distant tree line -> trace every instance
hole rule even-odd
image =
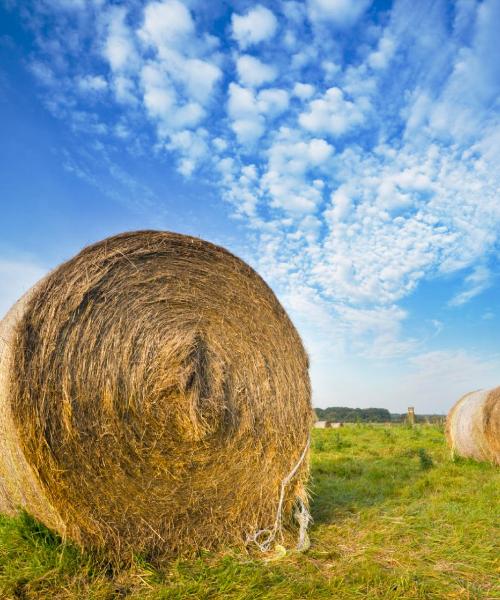
[[[406,422],[407,413],[398,414],[390,413],[388,409],[382,408],[369,408],[329,407],[327,408],[316,408],[315,410],[318,420],[326,421],[350,423],[365,422]],[[434,414],[430,415],[415,415],[417,422],[435,422],[439,423],[443,421],[445,415],[439,415]]]
[[[338,407],[330,407],[325,409],[317,408],[315,410],[318,420],[327,421],[352,423],[361,422],[387,422],[391,421],[391,414],[387,409],[381,408],[370,408],[364,409],[360,408]]]

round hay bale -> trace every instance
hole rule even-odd
[[[151,558],[245,543],[247,535],[273,526],[280,503],[281,485],[305,454],[311,423],[310,387],[307,356],[297,332],[272,291],[252,268],[222,248],[196,238],[166,232],[144,231],[122,234],[94,244],[53,271],[20,300],[0,324],[0,509],[7,513],[24,508],[48,526],[82,546],[93,548],[123,559],[139,552]],[[283,505],[284,543],[291,542],[293,506],[298,498],[308,503],[304,485],[308,473],[307,456],[286,486]]]
[[[489,447],[493,462],[500,465],[500,386],[489,391],[487,399],[486,399],[483,411],[484,434]]]
[[[460,456],[481,461],[490,461],[500,465],[500,387],[492,390],[479,390],[464,395],[452,408],[447,416],[446,427],[446,434],[448,442],[453,452]]]

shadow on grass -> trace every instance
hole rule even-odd
[[[400,495],[402,489],[416,482],[425,475],[425,471],[432,467],[432,460],[425,451],[409,450],[398,455],[386,458],[360,459],[345,457],[317,456],[313,462],[311,491],[312,495],[312,514],[315,524],[321,524],[339,520],[355,513],[361,508],[382,504]]]

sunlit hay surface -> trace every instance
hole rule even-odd
[[[308,360],[296,330],[270,288],[249,266],[223,249],[199,239],[166,232],[145,231],[118,235],[89,247],[50,274],[32,293],[15,328],[8,388],[0,403],[9,408],[20,446],[43,497],[36,505],[23,507],[77,543],[125,559],[136,553],[156,557],[243,543],[247,535],[274,523],[281,482],[294,466],[306,445],[311,418]],[[306,461],[287,490],[285,524],[289,519],[296,496],[305,499]],[[13,454],[0,457],[4,470],[15,470]],[[23,504],[23,492],[10,489],[10,504]]]
[[[496,464],[500,465],[500,387],[498,387],[489,391],[483,410],[483,420],[485,436],[488,443],[492,459]]]
[[[479,390],[465,395],[453,406],[447,417],[446,432],[448,442],[453,452],[460,456],[481,461],[490,461],[500,465],[500,387],[492,390]]]

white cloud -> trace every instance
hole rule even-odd
[[[80,10],[84,8],[86,4],[86,0],[53,0],[53,5],[60,9],[67,10]]]
[[[204,104],[209,100],[213,92],[215,85],[222,76],[222,72],[218,66],[207,61],[195,58],[186,60],[183,65],[178,77],[184,84],[186,91],[190,97]]]
[[[265,64],[255,57],[248,55],[243,55],[238,57],[236,64],[239,78],[243,85],[251,87],[258,87],[265,83],[272,82],[277,76],[277,71],[275,67]]]
[[[109,64],[111,71],[111,78],[109,84],[114,93],[116,99],[119,103],[132,106],[138,103],[133,75],[134,71],[139,68],[139,56],[136,48],[133,31],[126,24],[127,12],[124,7],[112,7],[103,16],[105,34],[101,49],[102,54]]]
[[[219,152],[223,152],[228,149],[229,145],[227,141],[223,138],[219,137],[216,137],[212,139],[212,143],[217,150]]]
[[[301,215],[314,212],[317,206],[321,203],[323,195],[321,187],[312,182],[308,181],[307,175],[326,165],[334,150],[332,146],[322,139],[316,138],[309,140],[304,140],[298,132],[282,127],[268,151],[268,160],[267,169],[262,178],[261,191],[269,196],[271,200],[271,206],[282,209],[294,215]]]
[[[322,133],[337,137],[345,133],[351,129],[363,123],[368,106],[366,102],[360,101],[357,103],[346,99],[341,89],[337,87],[332,87],[327,90],[322,98],[317,99],[310,102],[307,111],[300,114],[299,119],[299,124],[306,129],[315,133]]]
[[[318,58],[319,49],[313,44],[309,46],[304,48],[292,55],[292,58],[290,66],[292,70],[300,71],[306,67],[314,65]]]
[[[186,6],[178,0],[166,0],[162,2],[152,2],[147,5],[144,11],[144,23],[139,31],[139,35],[144,42],[156,46],[160,54],[165,51],[168,57],[168,52],[172,47],[176,47],[182,44],[195,33],[194,24],[190,13]]]
[[[308,144],[308,154],[310,161],[312,165],[317,165],[321,164],[327,160],[331,155],[333,151],[333,147],[324,140],[315,138],[311,140]]]
[[[158,132],[160,137],[164,138],[174,131],[198,125],[204,116],[204,109],[197,102],[188,102],[179,106],[177,94],[168,77],[160,64],[152,62],[144,66],[141,73],[141,82],[143,90],[143,99],[144,105],[150,117],[158,121]]]
[[[173,83],[188,98],[186,103],[195,102],[205,105],[211,98],[215,85],[223,75],[219,66],[210,60],[210,54],[213,44],[202,37],[197,36],[193,19],[187,7],[177,0],[167,0],[163,2],[154,2],[147,5],[144,12],[144,23],[137,33],[146,45],[155,48],[157,55],[155,62],[163,72],[163,77]],[[179,105],[185,103],[178,97],[176,101]]]
[[[407,125],[410,136],[419,131],[450,144],[452,140],[461,144],[469,144],[480,136],[493,135],[490,139],[495,140],[495,153],[500,152],[500,126],[497,110],[490,110],[498,95],[498,89],[500,85],[500,66],[495,58],[497,43],[495,24],[500,21],[500,5],[494,0],[486,0],[481,3],[470,3],[465,12],[470,30],[467,34],[467,42],[454,38],[444,41],[442,34],[433,36],[436,44],[440,41],[440,47],[430,46],[420,60],[428,60],[437,56],[437,60],[433,66],[438,69],[441,77],[444,69],[447,75],[445,80],[436,85],[435,81],[424,79],[409,98],[407,110],[410,115]],[[463,17],[464,3],[459,3],[456,8],[456,19]],[[463,29],[463,25],[456,25]]]
[[[260,112],[264,113],[270,116],[277,116],[282,113],[288,108],[289,102],[289,93],[283,89],[271,88],[269,89],[265,89],[259,92],[257,101]]]
[[[103,54],[109,63],[112,70],[117,71],[126,70],[132,68],[136,63],[137,59],[137,55],[133,38],[132,33],[126,23],[127,10],[122,7],[113,7],[108,12],[106,16],[107,24],[107,34],[103,49]]]
[[[273,88],[262,90],[256,95],[252,89],[243,87],[233,82],[229,87],[228,114],[231,120],[231,126],[241,145],[252,145],[263,135],[266,121],[264,116],[268,119],[272,119],[280,115],[288,107],[288,93],[284,90]]]
[[[313,85],[299,82],[294,85],[293,91],[294,95],[302,100],[306,100],[310,98],[314,95],[315,89]]]
[[[141,80],[144,91],[144,104],[150,116],[153,118],[169,119],[176,103],[176,95],[166,75],[158,65],[154,63],[149,63],[144,66],[141,73]]]
[[[231,126],[239,141],[242,145],[252,144],[260,138],[264,132],[264,119],[260,114],[254,92],[250,89],[242,87],[232,82],[229,87],[228,113],[232,121]]]
[[[381,70],[386,69],[395,52],[396,47],[394,42],[389,35],[384,35],[379,41],[377,49],[368,56],[367,63],[374,69]]]
[[[36,60],[30,64],[30,70],[35,76],[39,82],[48,87],[55,85],[57,81],[52,69],[46,64],[40,61]]]
[[[340,65],[330,60],[325,60],[320,64],[323,70],[325,75],[325,81],[333,81],[336,77],[340,73],[341,69]]]
[[[474,268],[473,272],[466,277],[464,282],[466,289],[454,296],[449,302],[450,306],[458,307],[464,305],[487,289],[492,285],[492,274],[488,268],[482,265],[479,265]]]
[[[340,305],[335,308],[343,321],[347,326],[353,350],[359,355],[364,355],[371,358],[384,359],[407,354],[416,347],[416,340],[411,339],[407,340],[401,340],[402,323],[407,316],[407,312],[395,305],[374,307],[374,308],[362,308]]]
[[[314,22],[325,21],[331,23],[338,27],[346,27],[355,23],[362,15],[370,4],[372,0],[308,0],[307,5],[309,18]]]
[[[207,135],[206,130],[201,129],[195,132],[188,130],[183,130],[172,134],[168,145],[169,149],[175,150],[182,155],[178,168],[179,172],[186,177],[190,176],[198,165],[208,155],[208,146],[206,141]]]
[[[331,206],[324,213],[327,221],[331,221],[335,224],[344,221],[347,217],[352,209],[352,202],[349,191],[348,185],[344,184],[331,193]]]
[[[81,91],[85,93],[92,93],[104,91],[108,87],[106,81],[103,76],[97,75],[89,75],[78,78],[78,86]]]
[[[270,10],[259,4],[250,10],[244,15],[232,14],[232,35],[237,41],[240,47],[244,49],[272,38],[277,30],[278,23],[276,18]]]
[[[126,76],[120,75],[116,75],[113,79],[112,84],[116,99],[119,103],[133,105],[137,104],[138,100],[136,94],[136,89],[134,81],[130,78]]]

